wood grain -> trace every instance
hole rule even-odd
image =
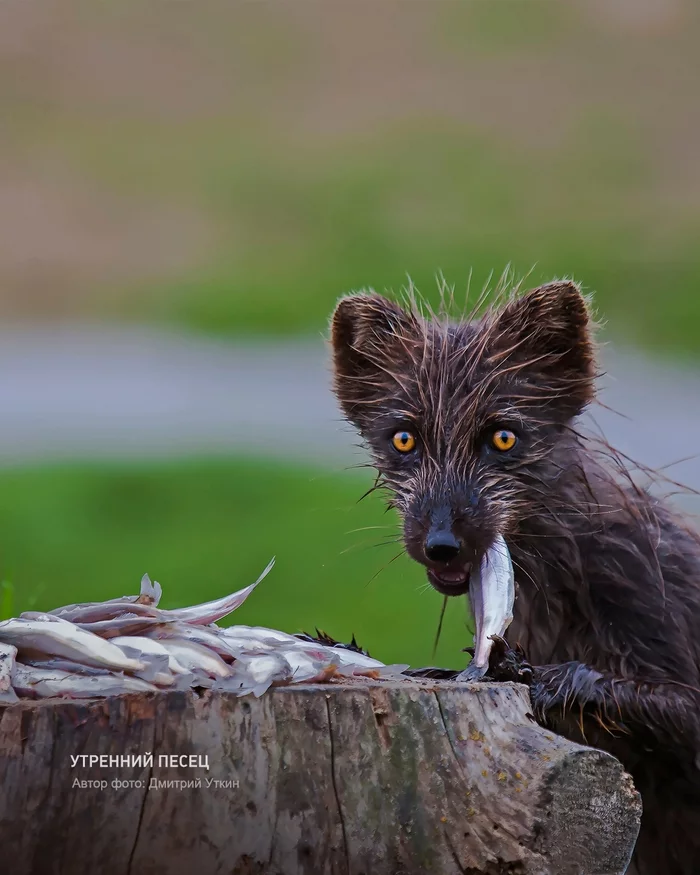
[[[528,690],[516,685],[462,684],[410,680],[276,688],[259,699],[206,692],[142,694],[87,701],[48,700],[0,706],[0,847],[13,875],[247,875],[260,872],[281,875],[468,875],[500,873],[611,875],[625,872],[639,828],[641,804],[630,778],[613,756],[572,743],[539,727],[528,714]],[[154,764],[134,767],[73,764],[71,757],[86,755],[141,756],[151,753]],[[208,755],[209,769],[159,760],[170,755]],[[107,785],[85,786],[84,781],[103,781]]]

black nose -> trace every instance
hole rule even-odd
[[[448,562],[456,558],[460,551],[461,545],[455,536],[448,530],[429,533],[425,540],[424,549],[426,555],[429,560],[439,562]]]

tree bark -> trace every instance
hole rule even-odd
[[[527,688],[516,685],[460,684],[409,679],[395,682],[367,682],[276,688],[258,699],[210,692],[145,694],[86,701],[48,700],[10,705],[0,708],[0,852],[14,875],[246,875],[269,872],[278,875],[391,875],[504,873],[602,875],[625,872],[639,828],[641,804],[631,780],[617,760],[604,752],[576,745],[539,727],[530,717]],[[92,759],[101,755],[119,757],[119,765]],[[126,758],[153,755],[153,765]],[[185,758],[174,765],[163,757]]]

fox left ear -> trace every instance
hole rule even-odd
[[[406,311],[393,301],[374,293],[364,293],[346,296],[339,301],[331,320],[331,342],[333,355],[334,391],[343,413],[361,431],[372,406],[389,391],[398,379],[391,374],[400,374],[410,357],[407,349],[418,336],[418,323],[415,315]]]
[[[593,337],[593,323],[588,302],[577,285],[571,281],[555,281],[531,290],[508,304],[491,318],[490,333],[493,340],[492,353],[496,359],[515,363],[529,390],[543,401],[556,401],[556,407],[564,412],[567,419],[577,415],[592,401],[595,395],[596,358]]]

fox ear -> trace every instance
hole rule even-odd
[[[491,328],[497,358],[516,364],[529,393],[554,402],[553,408],[562,411],[566,420],[579,414],[595,395],[596,358],[593,337],[593,324],[588,304],[579,287],[571,281],[556,281],[531,290],[510,303],[493,317]]]
[[[362,411],[386,394],[385,387],[392,371],[398,374],[407,360],[409,343],[417,337],[418,321],[414,315],[404,310],[397,304],[375,293],[361,293],[342,298],[336,307],[331,319],[331,340],[334,376],[334,391],[344,415],[361,430],[363,416]]]

